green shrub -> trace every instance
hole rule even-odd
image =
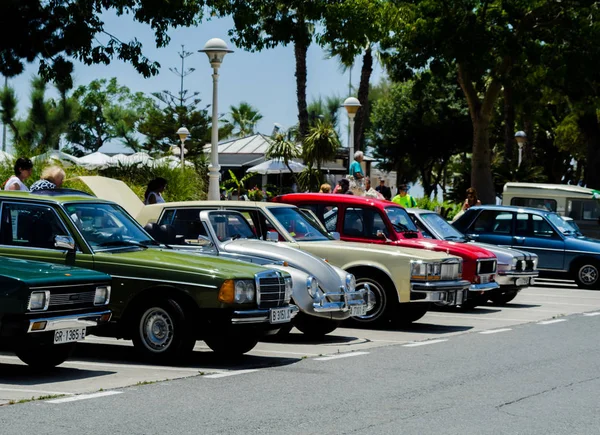
[[[444,217],[445,219],[450,220],[460,211],[462,204],[458,204],[447,201],[441,202],[437,200],[432,200],[426,197],[417,199],[417,208],[435,211]]]

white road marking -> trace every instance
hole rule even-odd
[[[325,357],[315,358],[316,361],[325,361],[343,358],[351,357],[369,354],[369,352],[348,352],[350,353],[345,353],[337,355]]]
[[[37,393],[45,395],[73,395],[73,393],[62,392],[58,392],[41,390],[21,389],[11,388],[4,388],[0,387],[0,391],[22,392],[27,393]]]
[[[120,394],[123,392],[117,391],[104,391],[106,392],[101,392],[89,394],[84,394],[78,395],[71,397],[59,399],[55,399],[46,401],[46,403],[50,403],[57,404],[82,400],[92,399],[102,397]]]
[[[315,356],[319,354],[314,354],[303,352],[298,352],[278,351],[271,350],[257,349],[253,349],[253,353],[269,354],[273,353],[274,354],[285,354],[292,355],[311,356]]]
[[[596,300],[600,300],[600,296],[576,296],[569,294],[565,295],[559,294],[548,294],[528,293],[524,294],[520,293],[519,296],[524,296],[518,300],[520,300],[528,298],[537,297],[561,298],[574,299],[576,297],[577,300],[584,299]],[[587,294],[589,295],[589,290]]]
[[[568,320],[566,319],[552,319],[554,320],[550,320],[539,322],[537,323],[540,325],[545,325],[557,323],[561,322],[565,322]]]
[[[240,370],[228,372],[219,373],[203,376],[206,378],[220,378],[250,373],[260,371],[257,369],[250,369],[246,370]]]
[[[600,315],[600,312],[594,312],[590,313],[583,313],[584,316],[596,316]]]
[[[478,332],[481,334],[492,334],[504,332],[510,331],[513,329],[509,328],[501,328],[503,329],[498,329],[482,331]]]
[[[436,340],[431,340],[406,344],[402,345],[405,347],[414,347],[432,344],[444,342],[449,340],[447,339],[434,339]]]
[[[478,317],[480,316],[455,315],[452,313],[448,313],[448,315],[433,314],[428,312],[426,315],[425,320],[429,317],[440,317],[450,319],[467,319],[481,321],[491,320],[500,321],[504,321],[524,323],[536,321],[540,319],[523,319],[503,318],[499,318],[484,316]],[[418,325],[418,323],[415,324]]]

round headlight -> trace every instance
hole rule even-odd
[[[515,268],[519,261],[519,258],[515,257],[513,257],[512,260],[512,264],[513,268],[514,266]]]
[[[346,287],[348,291],[352,292],[356,290],[356,280],[354,275],[353,274],[349,274],[347,275],[346,276]]]
[[[306,282],[308,294],[312,297],[316,297],[318,289],[318,283],[315,277],[311,276],[310,275],[307,279],[307,284]]]
[[[241,303],[252,302],[254,299],[254,286],[252,281],[239,280],[235,282],[235,299],[234,299],[236,303]]]

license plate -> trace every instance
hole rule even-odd
[[[529,285],[530,283],[530,279],[528,278],[518,278],[516,281],[516,285],[518,286],[522,286]],[[531,281],[533,281],[532,279]]]
[[[288,308],[279,308],[277,309],[271,309],[270,312],[270,324],[290,322],[291,318],[291,310]]]
[[[54,331],[54,344],[60,344],[79,341],[85,339],[86,331],[86,327],[79,327],[81,328],[62,329]]]
[[[362,316],[366,315],[367,311],[367,307],[364,303],[363,305],[359,305],[353,306],[350,307],[350,312],[351,316]]]

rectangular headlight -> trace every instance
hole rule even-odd
[[[35,291],[31,293],[28,304],[28,310],[33,311],[43,311],[48,309],[50,297],[50,291]]]
[[[285,283],[285,292],[284,301],[287,305],[290,301],[292,296],[293,287],[293,284],[292,277],[287,275],[284,279]]]
[[[418,260],[420,261],[411,261],[411,279],[420,280],[426,280],[427,278],[427,269],[428,263],[423,263],[425,262]]]
[[[94,302],[94,305],[99,306],[106,305],[109,303],[110,299],[111,287],[109,286],[103,286],[99,287],[96,287]]]

